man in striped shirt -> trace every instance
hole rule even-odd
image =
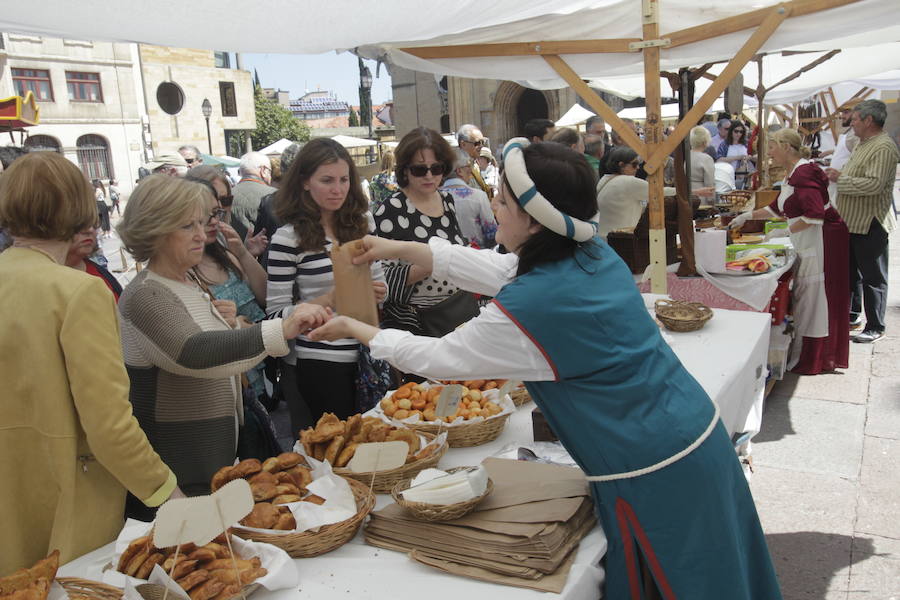
[[[851,326],[860,324],[863,305],[865,306],[866,324],[863,332],[852,338],[855,343],[871,343],[883,337],[885,328],[885,309],[887,297],[888,253],[888,236],[895,226],[892,204],[896,169],[900,156],[897,146],[883,130],[887,114],[885,103],[876,100],[865,100],[854,107],[850,125],[860,141],[849,160],[841,171],[831,168],[827,170],[829,180],[836,182],[838,194],[838,209],[850,231],[850,254]]]

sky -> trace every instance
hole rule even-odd
[[[357,57],[347,52],[339,54],[332,52],[326,54],[312,55],[265,54],[242,53],[243,68],[251,72],[256,68],[263,88],[279,88],[289,92],[290,99],[297,99],[307,91],[323,90],[332,91],[338,99],[346,102],[351,105],[359,105],[359,71]],[[384,65],[381,66],[380,75],[376,77],[376,61],[365,61],[373,76],[372,95],[373,104],[377,105],[392,99],[391,80]]]

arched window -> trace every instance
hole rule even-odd
[[[61,146],[58,140],[52,136],[44,135],[32,135],[27,138],[23,144],[25,148],[32,152],[41,151],[50,151],[60,153],[61,151]]]
[[[114,175],[110,158],[108,142],[102,137],[97,135],[90,134],[79,137],[76,143],[79,167],[88,179],[111,179]]]

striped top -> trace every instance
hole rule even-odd
[[[843,169],[837,181],[838,200],[838,210],[848,227],[850,234],[867,234],[873,218],[877,220],[888,234],[896,227],[892,208],[893,196],[893,187],[896,175],[896,168],[900,155],[896,145],[887,134],[882,132],[858,144]]]
[[[289,316],[296,302],[307,302],[332,290],[334,286],[333,270],[330,255],[333,240],[327,239],[324,250],[312,251],[302,251],[293,225],[284,225],[277,230],[271,240],[267,265],[268,280],[266,305],[269,318]],[[348,338],[331,341],[314,342],[304,335],[296,337],[294,356],[303,359],[310,359],[344,363],[351,363],[357,360],[359,344],[355,339]],[[386,281],[379,261],[371,266],[372,281]],[[374,224],[369,214],[370,231],[374,231]]]

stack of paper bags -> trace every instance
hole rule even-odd
[[[498,583],[557,593],[562,592],[578,543],[595,525],[593,506],[583,472],[579,469],[539,463],[489,458],[483,462],[494,484],[494,491],[470,514],[452,521],[430,522],[417,520],[400,506],[393,504],[373,513],[365,531],[366,541],[375,546],[409,553],[413,559],[447,572]]]

